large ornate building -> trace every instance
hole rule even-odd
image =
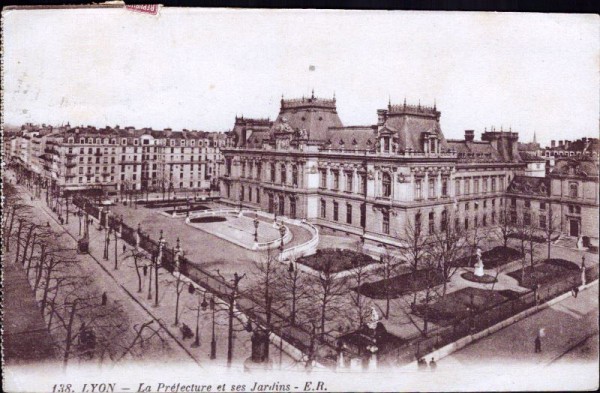
[[[443,230],[451,224],[460,229],[494,225],[498,220],[505,190],[515,174],[525,169],[517,148],[518,135],[513,132],[495,131],[483,132],[480,142],[475,140],[474,130],[467,130],[463,140],[446,139],[440,127],[440,113],[437,108],[405,104],[391,105],[377,111],[377,123],[364,126],[344,126],[337,113],[336,100],[318,98],[313,95],[308,98],[282,100],[279,114],[275,120],[237,118],[233,129],[235,147],[223,149],[225,167],[221,179],[221,197],[233,203],[311,221],[326,230],[338,231],[361,238],[367,248],[379,245],[400,245],[409,226],[420,225],[426,233]]]
[[[98,129],[94,127],[73,127],[67,126],[55,128],[43,125],[39,127],[28,124],[8,137],[4,144],[5,159],[18,165],[30,175],[47,183],[55,189],[68,192],[95,190],[110,192],[132,190],[141,192],[206,190],[216,186],[222,159],[220,150],[231,141],[227,134],[182,130],[184,131],[124,128],[119,127]]]

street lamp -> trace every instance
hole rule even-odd
[[[208,307],[208,303],[206,299],[206,291],[205,291],[203,296],[203,300],[202,301],[197,309],[197,315],[196,332],[195,333],[196,337],[194,342],[191,347],[199,347],[200,345],[199,332],[199,322],[200,310],[205,311],[206,311]]]
[[[255,217],[253,221],[255,230],[254,235],[254,241],[255,243],[258,242],[257,233],[259,225],[259,221],[257,217]]]
[[[163,230],[160,231],[160,236],[158,244],[159,244],[159,250],[157,258],[154,265],[155,269],[155,306],[158,306],[159,297],[158,296],[158,269],[160,264],[162,260],[163,252],[164,244],[165,246],[165,241],[163,235]]]
[[[215,325],[215,316],[216,306],[214,297],[214,293],[211,297],[210,302],[210,308],[212,311],[212,333],[211,344],[210,359],[213,359],[212,360],[216,359],[216,346]]]
[[[284,241],[284,237],[286,230],[285,226],[281,225],[279,228],[279,231],[281,236],[281,240],[279,248],[280,248],[280,253],[284,252],[283,251]]]

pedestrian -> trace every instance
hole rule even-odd
[[[50,225],[49,221],[47,221],[47,225],[45,226],[50,227]]]
[[[433,357],[432,357],[429,363],[429,367],[431,371],[435,371],[437,367],[437,365]]]
[[[425,359],[424,358],[420,358],[418,361],[418,367],[419,371],[422,371],[427,368],[427,363]]]
[[[143,275],[146,276],[147,276],[148,267],[149,266],[145,265],[143,267]]]
[[[101,302],[102,300],[102,306],[106,306],[107,302],[107,296],[106,292],[103,292]]]
[[[541,337],[538,335],[537,334],[535,341],[535,353],[540,353],[542,352],[541,345]]]
[[[572,294],[574,298],[578,298],[577,297],[579,290],[579,289],[577,286],[572,289]]]
[[[123,247],[123,253],[127,252],[126,251],[126,246],[124,243],[122,249]]]

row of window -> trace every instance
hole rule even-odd
[[[79,144],[91,144],[118,145],[116,138],[90,138],[79,138]],[[185,146],[196,147],[196,140],[192,139],[188,140],[182,139],[180,141],[180,146]],[[140,144],[140,139],[133,139],[133,145],[147,145],[151,144],[149,139],[142,139]],[[206,144],[207,147],[213,147],[215,144],[210,141],[204,140],[198,140],[198,146],[203,148]],[[169,139],[168,143],[161,139],[155,141],[160,143],[158,144],[164,145],[175,146],[177,143],[177,141],[173,139]],[[68,138],[68,144],[75,144],[75,138]],[[127,138],[121,138],[121,145],[127,145]]]
[[[345,218],[345,224],[353,224],[353,207],[350,203],[346,203]],[[332,205],[333,210],[332,215],[334,221],[340,221],[339,212],[339,202],[333,200]],[[320,203],[320,217],[325,219],[327,216],[327,201],[321,198]],[[361,213],[362,215],[362,210]]]
[[[336,191],[340,191],[340,170],[331,170],[331,177],[332,183],[330,188],[328,185],[328,178],[326,169],[320,169],[320,188],[326,189],[330,189]],[[354,187],[354,171],[342,171],[345,178],[345,184],[344,191],[352,193],[355,192]],[[358,192],[362,194],[366,194],[366,176],[362,172],[357,174],[359,188]],[[392,185],[391,184],[391,178],[388,184]],[[391,185],[389,189],[391,193]]]

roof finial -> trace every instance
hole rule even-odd
[[[406,97],[404,97],[404,108],[406,108]]]
[[[312,90],[312,94],[311,98],[314,99],[314,87]]]
[[[392,109],[391,108],[391,95],[388,95],[388,110]]]
[[[333,100],[335,103],[336,97],[335,91],[334,89],[333,96]]]
[[[434,98],[434,105],[433,109],[436,110],[436,98]]]
[[[534,130],[533,141],[534,144],[537,143],[536,133]]]

